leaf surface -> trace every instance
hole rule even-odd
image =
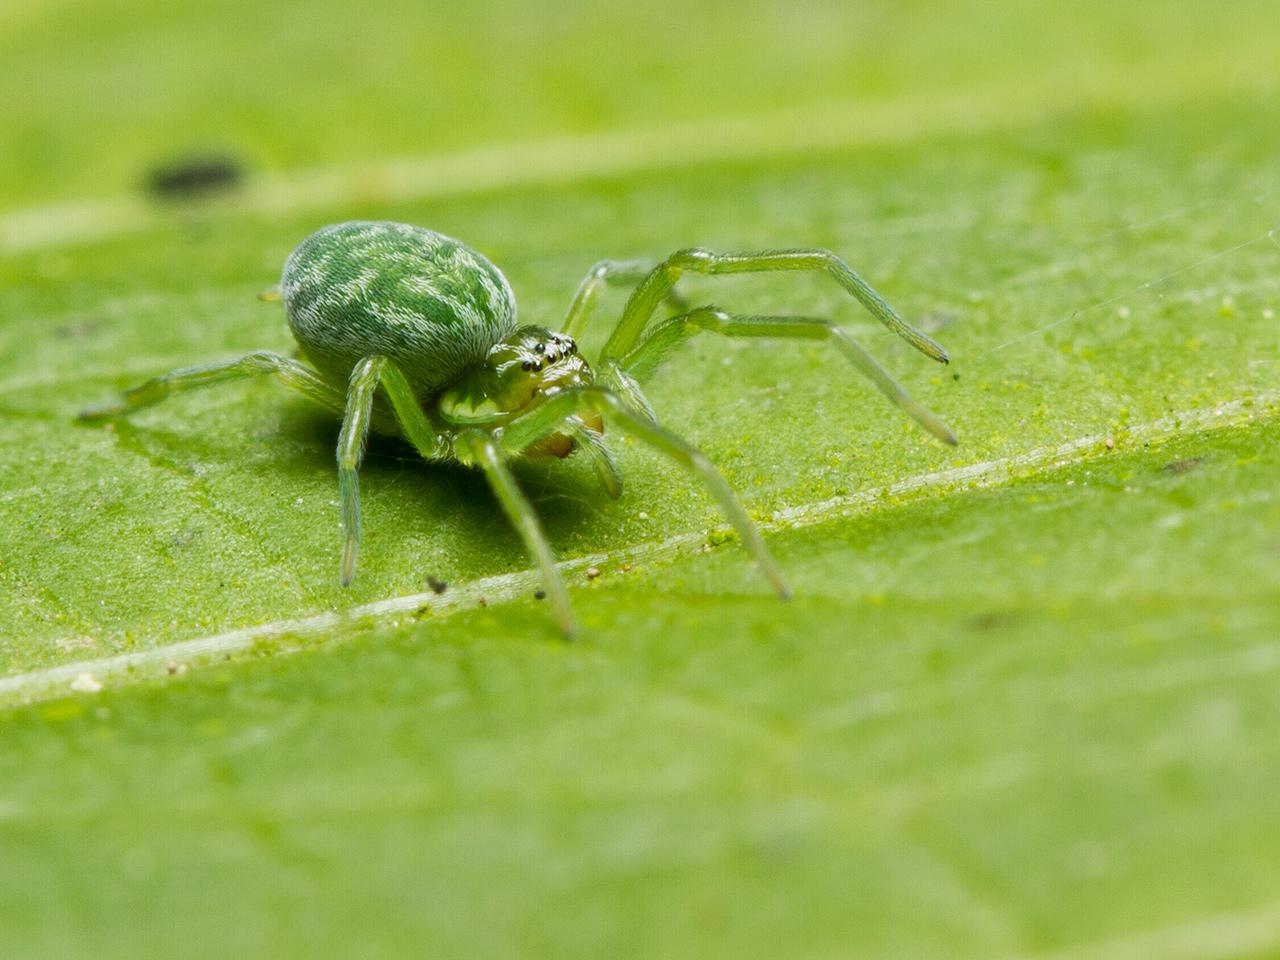
[[[53,26],[86,10],[64,2],[37,19],[0,11],[0,49],[47,57],[63,81],[16,105],[13,163],[1,177],[0,346],[0,700],[0,946],[13,955],[404,955],[429,943],[437,956],[1264,956],[1280,947],[1276,641],[1280,620],[1280,249],[1274,168],[1280,133],[1263,91],[1275,58],[1266,4],[1168,4],[1183,20],[1086,2],[1045,32],[1041,4],[1008,4],[988,57],[954,48],[979,5],[814,5],[802,30],[763,8],[702,4],[682,29],[671,16],[565,10],[546,20],[483,3],[450,9],[431,48],[372,55],[400,8],[371,4],[368,37],[316,16],[291,33],[270,29],[292,7],[223,3],[182,14],[134,3],[79,25],[61,45]],[[279,306],[256,301],[298,239],[324,222],[393,217],[465,239],[505,269],[525,320],[555,326],[589,265],[698,245],[725,250],[801,245],[833,248],[952,352],[950,367],[935,366],[881,329],[828,279],[793,274],[687,282],[693,303],[837,318],[962,437],[957,450],[934,444],[824,346],[698,339],[655,374],[650,391],[662,419],[708,452],[764,527],[796,599],[777,603],[694,480],[611,433],[628,486],[621,501],[607,499],[585,462],[527,463],[519,471],[567,568],[583,638],[564,644],[524,573],[529,564],[479,476],[421,465],[398,443],[375,443],[361,477],[367,535],[355,586],[339,588],[333,420],[267,380],[183,396],[107,430],[76,425],[75,411],[159,371],[257,348],[290,349]],[[159,207],[126,195],[145,160],[167,154],[189,116],[252,156],[245,192],[205,204]],[[212,94],[196,78],[269,36],[281,45]],[[506,65],[462,83],[495,50],[527,54],[541,42],[556,50],[516,86]],[[84,87],[104,75],[148,98],[94,113]],[[176,38],[189,63],[140,61],[138,45]],[[661,123],[681,142],[702,122],[713,145],[666,157]],[[616,291],[585,340],[591,357],[623,305]],[[365,87],[307,60],[340,48]],[[1067,105],[1052,84],[1083,73],[1104,79]],[[0,92],[18,89],[23,61],[0,57]],[[388,179],[316,178],[355,163]],[[90,198],[88,227],[61,202]],[[620,69],[589,84],[608,55]]]

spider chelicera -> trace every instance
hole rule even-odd
[[[954,445],[955,436],[935,415],[917,403],[848,333],[829,320],[809,317],[734,315],[709,305],[689,310],[674,290],[681,275],[800,270],[827,272],[882,323],[923,353],[945,364],[948,355],[933,339],[904,322],[884,299],[842,260],[824,249],[784,249],[736,255],[684,248],[658,263],[602,261],[582,280],[560,333],[538,326],[517,326],[514,295],[500,270],[471,247],[428,229],[391,222],[348,222],[325,227],[304,239],[285,262],[280,288],[291,329],[309,364],[273,352],[255,351],[237,359],[177,369],[128,391],[113,403],[84,410],[81,419],[98,420],[129,414],[178,392],[268,373],[343,417],[337,451],[342,527],[341,580],[345,586],[354,578],[361,527],[357,474],[369,430],[404,437],[428,461],[456,462],[481,469],[539,567],[559,625],[567,635],[574,629],[565,588],[536,514],[508,468],[511,458],[587,453],[609,495],[621,495],[621,475],[603,439],[603,419],[675,460],[703,481],[780,597],[789,591],[754,525],[721,475],[697,449],[660,425],[638,382],[672,350],[701,331],[728,336],[827,340],[893,401],[938,439]],[[593,370],[582,356],[576,343],[606,285],[636,285]],[[675,306],[678,315],[652,322],[664,300]]]

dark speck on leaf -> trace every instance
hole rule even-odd
[[[55,336],[68,339],[78,339],[91,336],[97,332],[99,325],[97,321],[80,321],[72,323],[64,324],[54,328],[53,332]]]
[[[1018,613],[1010,611],[992,610],[971,617],[968,622],[969,626],[976,630],[987,631],[1011,626],[1017,623],[1021,618]]]
[[[442,594],[448,589],[448,583],[437,579],[433,576],[427,576],[427,584],[432,592],[438,595]]]
[[[534,592],[535,598],[539,600],[545,599],[546,595],[545,590],[539,589]]]
[[[1171,474],[1179,474],[1191,471],[1201,466],[1203,462],[1202,458],[1196,457],[1175,460],[1168,463],[1163,467],[1164,471]]]
[[[192,198],[235,188],[241,183],[244,173],[241,163],[230,156],[217,154],[201,155],[184,156],[156,166],[147,174],[147,188],[153,195],[172,199]]]

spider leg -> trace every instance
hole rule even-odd
[[[353,369],[348,388],[345,414],[338,444],[339,490],[344,539],[341,566],[341,580],[345,587],[354,579],[361,529],[361,516],[358,488],[358,473],[370,427],[374,424],[376,413],[373,403],[377,388],[381,386],[390,402],[401,433],[426,460],[444,459],[452,452],[447,438],[437,434],[426,417],[404,373],[388,357],[372,356],[364,359]]]
[[[645,260],[614,261],[605,259],[592,267],[580,284],[561,328],[566,335],[576,338],[584,331],[606,287],[637,284],[654,269],[654,262]],[[687,304],[682,296],[672,288],[665,293],[665,298],[672,307],[681,311],[687,309]]]
[[[844,329],[830,320],[805,317],[732,315],[708,305],[662,322],[655,326],[624,356],[619,365],[624,372],[639,379],[653,370],[669,352],[699,332],[707,331],[730,337],[770,337],[796,339],[823,340],[833,345],[890,400],[939,440],[952,445],[957,443],[954,433],[933,413],[910,397],[904,388]]]
[[[508,422],[501,433],[502,450],[509,456],[515,456],[543,437],[561,428],[566,420],[582,412],[591,411],[609,416],[620,429],[676,461],[704,483],[780,597],[785,599],[791,596],[780,571],[769,554],[757,529],[725,480],[703,453],[681,438],[634,411],[626,401],[611,391],[598,386],[570,390],[554,395],[535,408]]]
[[[572,436],[591,459],[597,475],[609,496],[616,499],[621,496],[623,484],[621,473],[601,433],[585,425],[579,416],[569,417],[568,423]]]
[[[116,401],[86,408],[78,414],[81,420],[99,420],[126,415],[160,402],[177,393],[261,375],[274,374],[287,386],[298,391],[331,410],[341,413],[344,409],[343,393],[326,382],[312,369],[299,361],[268,351],[256,351],[235,359],[181,368],[155,378],[127,391]]]
[[[930,337],[906,323],[874,289],[844,261],[828,250],[805,248],[770,250],[753,253],[719,254],[703,249],[692,248],[678,251],[656,266],[636,287],[626,305],[621,319],[602,351],[602,358],[621,357],[630,352],[642,335],[657,307],[685,272],[716,275],[771,271],[821,271],[829,274],[883,324],[917,349],[939,362],[948,362],[946,351]]]
[[[447,459],[453,454],[449,440],[435,430],[423,411],[420,401],[414,393],[408,379],[395,363],[387,359],[380,372],[380,380],[384,393],[390,401],[401,435],[412,444],[423,458],[429,461]]]
[[[657,422],[656,413],[640,385],[637,377],[620,362],[612,357],[603,359],[598,365],[598,376],[601,382],[608,386],[624,400],[635,411],[653,422]]]
[[[465,452],[483,471],[503,509],[539,566],[545,588],[561,630],[567,636],[572,636],[576,628],[569,605],[566,589],[535,511],[523,493],[507,465],[505,452],[490,433],[477,430],[469,430],[459,435],[458,442]]]
[[[341,583],[347,587],[353,581],[361,532],[361,515],[359,499],[358,471],[361,464],[372,419],[373,399],[382,372],[387,362],[385,357],[373,356],[361,360],[352,371],[347,393],[346,408],[337,446],[341,519],[344,538],[341,560]]]

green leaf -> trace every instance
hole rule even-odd
[[[729,5],[536,14],[489,3],[417,10],[373,3],[361,25],[286,5],[217,4],[187,11],[141,3],[0,13],[0,95],[6,103],[0,221],[0,624],[0,952],[17,956],[191,955],[1188,957],[1265,956],[1280,949],[1275,675],[1280,663],[1280,393],[1276,386],[1280,261],[1274,170],[1280,132],[1264,100],[1276,54],[1268,4],[1079,4],[1051,16],[1040,3],[1007,4],[982,49],[967,44],[984,5]],[[168,368],[260,348],[290,349],[279,305],[257,302],[294,243],[324,222],[390,216],[462,237],[505,269],[527,321],[556,326],[586,268],[601,258],[657,257],[689,244],[727,250],[808,244],[833,248],[952,352],[943,369],[893,339],[831,281],[794,274],[688,282],[687,297],[740,311],[836,317],[961,436],[958,450],[931,442],[827,347],[698,339],[654,375],[650,392],[661,418],[712,456],[760,524],[796,595],[779,604],[696,482],[611,432],[627,488],[610,501],[586,462],[527,462],[518,470],[565,565],[583,637],[561,642],[517,538],[474,473],[422,465],[399,443],[375,443],[361,475],[367,537],[355,586],[340,588],[333,420],[267,380],[185,395],[107,429],[76,424],[75,411]],[[241,144],[251,174],[240,192],[203,203],[161,205],[129,193],[150,164],[184,147],[194,117],[210,142]],[[111,104],[93,107],[104,76],[119,86]],[[585,338],[588,357],[609,333],[605,319]],[[50,83],[18,97],[35,66]]]

